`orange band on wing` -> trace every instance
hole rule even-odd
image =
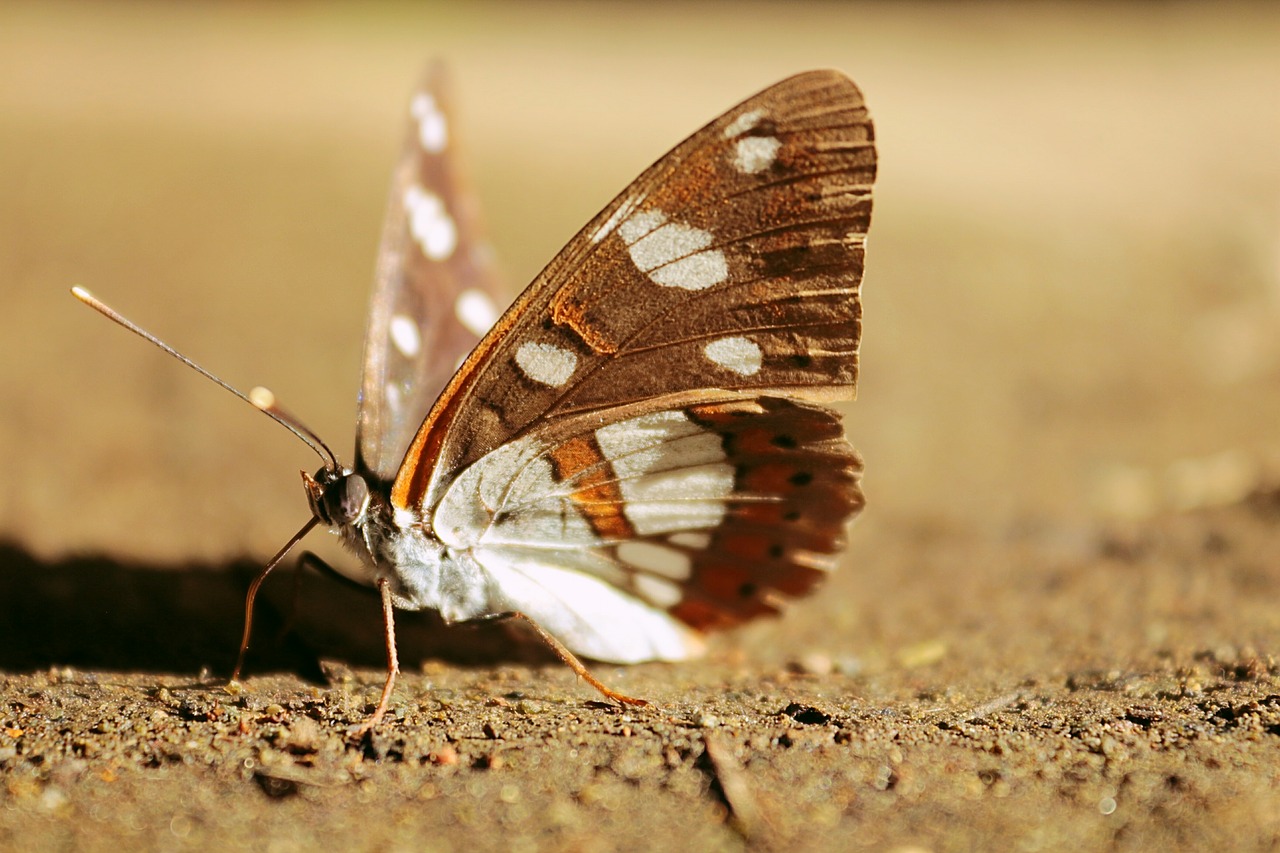
[[[569,496],[598,536],[606,540],[621,540],[633,537],[636,533],[623,513],[624,500],[614,471],[593,436],[576,436],[549,453],[555,478],[560,482],[570,482],[579,487]]]

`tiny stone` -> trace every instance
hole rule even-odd
[[[459,760],[459,756],[456,749],[450,745],[446,745],[428,754],[428,760],[433,764],[440,766],[452,766],[458,764]]]
[[[286,746],[289,751],[295,753],[309,753],[317,750],[321,732],[317,723],[308,716],[298,716],[289,727],[287,735]]]
[[[45,789],[40,798],[40,804],[42,808],[48,811],[53,811],[58,809],[65,805],[68,801],[67,795],[58,788],[54,787],[50,787]]]
[[[835,659],[835,671],[842,676],[850,677],[854,677],[862,674],[864,667],[863,662],[858,658],[852,655],[843,655]]]
[[[791,663],[790,668],[797,673],[822,676],[831,674],[834,670],[834,664],[830,655],[820,652],[812,652],[802,655]]]

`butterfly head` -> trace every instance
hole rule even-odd
[[[301,472],[312,512],[318,520],[333,527],[349,527],[357,525],[364,519],[370,506],[371,494],[367,483],[361,475],[350,471],[323,467],[314,476]]]

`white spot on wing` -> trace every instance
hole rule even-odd
[[[421,345],[420,333],[416,323],[406,315],[396,314],[390,320],[389,332],[393,344],[398,351],[406,357],[411,358],[419,353]]]
[[[619,234],[627,244],[632,261],[657,284],[689,290],[701,290],[724,281],[728,278],[727,260],[721,251],[707,248],[714,242],[714,236],[708,231],[677,222],[669,222],[663,212],[655,210],[636,214],[622,222],[618,228]]]
[[[467,289],[459,295],[455,304],[455,314],[460,323],[469,331],[478,337],[483,336],[492,326],[499,316],[496,307],[487,293],[477,289]]]
[[[644,194],[625,200],[603,224],[591,236],[591,243],[599,243],[633,212],[644,199]]]
[[[781,146],[781,142],[773,137],[752,136],[739,139],[736,144],[734,164],[738,170],[746,174],[756,174],[769,168],[775,161],[777,153]]]
[[[642,597],[659,607],[668,608],[678,604],[684,596],[677,585],[667,580],[649,575],[637,575],[634,580],[635,587]]]
[[[673,580],[685,580],[690,577],[692,568],[691,558],[685,553],[671,548],[645,541],[629,541],[617,546],[616,553],[619,559],[643,571]]]
[[[734,471],[730,465],[722,462],[677,470],[654,473],[638,479],[620,482],[620,489],[626,502],[624,509],[625,516],[640,535],[657,535],[681,530],[710,528],[721,524],[727,512],[725,501],[733,491]]]
[[[725,499],[733,492],[734,468],[726,463],[722,441],[718,435],[692,422],[681,411],[664,411],[641,416],[599,428],[595,433],[598,444],[619,478],[619,487],[625,500],[624,513],[639,535],[651,535],[716,527],[726,514]]]
[[[724,138],[731,139],[742,134],[746,133],[754,128],[764,116],[764,111],[759,109],[746,112],[739,116],[724,129]]]
[[[649,275],[654,282],[664,286],[677,287],[688,290],[700,290],[726,280],[728,276],[727,264],[722,253],[718,251],[709,251],[695,254],[652,271]]]
[[[439,197],[417,185],[413,185],[406,190],[402,202],[410,220],[410,231],[428,259],[440,261],[450,257],[457,246],[457,229]]]
[[[413,98],[410,107],[411,113],[417,121],[419,141],[424,150],[433,153],[440,153],[447,145],[447,126],[445,117],[431,95],[426,93],[420,93]]]
[[[516,351],[515,360],[520,369],[528,378],[545,385],[556,387],[562,386],[570,379],[577,366],[578,358],[576,354],[570,351],[553,345],[533,342],[526,342]]]
[[[672,410],[655,412],[604,426],[596,430],[596,439],[602,453],[620,478],[624,479],[641,476],[657,467],[660,461],[666,460],[662,468],[723,460],[724,454],[718,438],[693,422],[682,412]],[[681,440],[696,436],[711,438],[711,444],[691,445]]]
[[[667,538],[669,542],[676,545],[697,550],[704,550],[710,546],[712,539],[711,534],[706,532],[695,532],[691,531],[678,533]]]
[[[745,337],[733,336],[710,341],[704,348],[704,353],[709,360],[733,372],[743,376],[752,376],[760,370],[762,363],[762,351],[756,343]]]

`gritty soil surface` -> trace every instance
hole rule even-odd
[[[621,708],[601,701],[559,664],[470,664],[420,657],[436,626],[409,621],[405,668],[388,721],[363,738],[351,731],[372,709],[382,681],[379,669],[317,659],[297,635],[258,662],[280,671],[229,688],[221,677],[136,672],[186,659],[226,660],[234,644],[221,599],[180,578],[173,593],[178,624],[149,626],[156,636],[121,630],[144,615],[115,612],[122,625],[93,624],[93,608],[82,604],[105,565],[5,565],[26,577],[58,578],[8,600],[6,648],[98,665],[91,669],[65,666],[0,680],[0,762],[4,783],[0,838],[16,849],[35,831],[49,849],[110,849],[122,842],[164,848],[233,845],[289,850],[352,845],[375,849],[480,849],[739,848],[745,843],[789,849],[889,848],[972,849],[1005,837],[1026,848],[1266,849],[1280,839],[1280,663],[1259,646],[1201,639],[1274,637],[1271,567],[1280,563],[1280,497],[1272,493],[1233,508],[1089,533],[1068,547],[1039,538],[986,546],[947,531],[916,532],[919,595],[881,598],[877,618],[901,625],[919,608],[943,612],[932,640],[885,657],[841,658],[817,643],[790,660],[721,650],[705,663],[599,669],[614,688],[651,699],[649,708]],[[495,630],[452,629],[473,654],[510,638]],[[39,648],[21,615],[42,612],[51,649]],[[861,629],[847,640],[853,648],[875,648],[874,632]],[[956,584],[954,553],[979,554]],[[376,625],[375,602],[367,595],[364,623]],[[64,644],[78,624],[85,649]],[[230,575],[189,572],[183,578],[223,578]]]
[[[735,4],[619,5],[595,19],[579,4],[277,4],[15,3],[0,4],[0,419],[0,850],[986,850],[1276,849],[1280,844],[1280,365],[1279,7],[1272,4],[995,5]],[[366,737],[352,733],[377,702],[385,666],[376,596],[313,573],[267,583],[243,683],[229,688],[248,580],[307,512],[293,471],[317,463],[278,427],[72,302],[66,288],[83,283],[243,388],[262,381],[347,457],[368,280],[409,83],[429,52],[453,57],[463,111],[458,125],[510,280],[527,282],[572,232],[657,155],[738,98],[805,67],[841,66],[867,91],[882,160],[868,259],[860,400],[844,408],[849,436],[865,458],[868,504],[830,581],[783,617],[715,638],[705,661],[592,669],[609,686],[652,703],[627,709],[607,703],[513,625],[444,628],[430,613],[400,616],[401,677],[386,721]],[[306,542],[331,563],[349,558],[315,535]]]

